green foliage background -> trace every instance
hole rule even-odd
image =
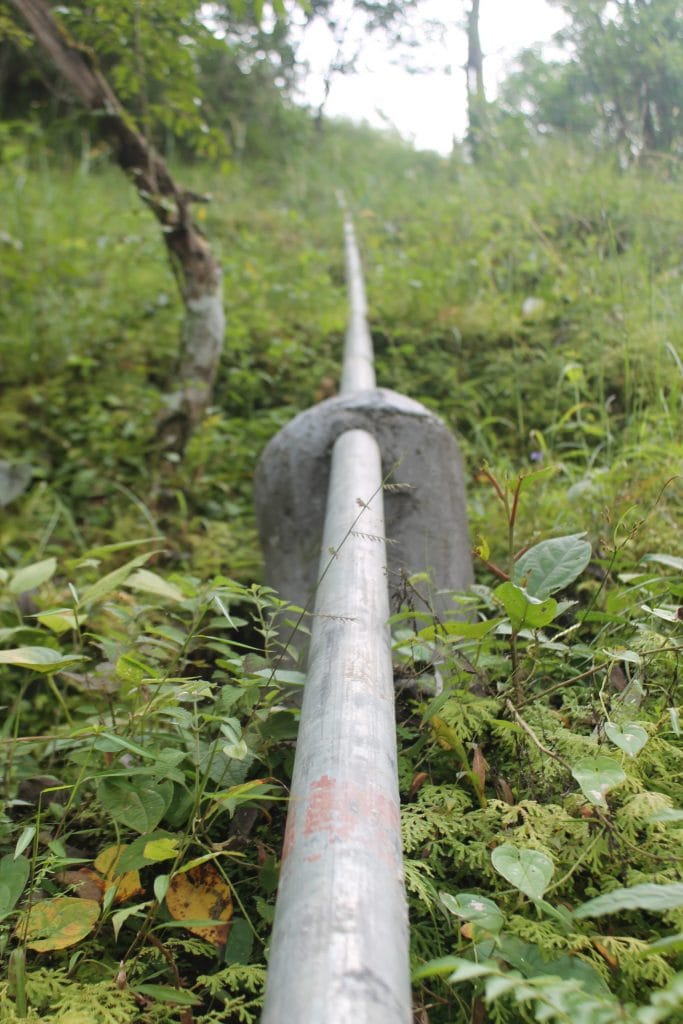
[[[301,678],[279,667],[280,639],[269,622],[278,598],[262,586],[251,502],[251,478],[261,448],[280,426],[319,398],[338,369],[346,312],[341,223],[333,189],[343,187],[353,208],[365,265],[379,381],[434,408],[456,432],[465,455],[478,584],[466,598],[476,627],[468,634],[404,608],[395,620],[400,775],[417,1010],[423,1021],[680,1020],[681,906],[660,913],[643,906],[595,920],[571,916],[590,897],[639,884],[670,885],[681,875],[680,607],[683,603],[683,562],[680,541],[683,369],[680,174],[669,161],[624,168],[616,153],[565,141],[492,134],[484,163],[417,153],[392,137],[338,123],[319,133],[304,113],[282,107],[276,137],[177,171],[190,186],[214,196],[201,223],[223,259],[228,327],[216,401],[183,454],[163,449],[154,433],[174,363],[181,310],[156,226],[89,136],[76,156],[35,122],[0,123],[0,359],[3,366],[0,447],[7,463],[30,467],[31,482],[4,507],[0,528],[0,653],[27,648],[48,651],[0,662],[3,774],[0,853],[30,864],[30,886],[0,922],[0,950],[9,971],[0,989],[1,1019],[85,1022],[180,1021],[179,992],[194,994],[196,1022],[258,1019],[298,712],[287,693]],[[104,847],[159,833],[174,844],[171,860],[140,864],[146,892],[115,931],[116,908],[106,906],[100,927],[74,948],[8,962],[25,900],[71,892],[63,870],[91,862]],[[496,586],[523,546],[586,531],[591,561],[563,590],[551,621],[541,629],[518,628]],[[235,894],[235,923],[224,952],[174,927],[153,884],[200,855],[214,858]],[[499,874],[490,854],[506,844],[545,856],[553,870],[549,887],[536,899]],[[576,765],[607,756],[625,776],[597,805],[582,791]],[[495,902],[501,927],[479,926],[462,911],[463,893]],[[633,756],[609,738],[636,725],[646,740]],[[122,811],[121,785],[144,814]],[[466,973],[474,958],[489,965],[480,977]]]

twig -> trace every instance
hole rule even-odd
[[[513,716],[516,722],[531,739],[538,749],[547,756],[561,764],[565,769],[571,773],[572,767],[569,762],[560,755],[551,750],[542,743],[528,723],[520,716],[510,699],[506,699],[506,706]]]

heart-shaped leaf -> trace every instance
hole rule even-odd
[[[132,779],[105,778],[100,781],[97,788],[98,800],[115,820],[141,834],[151,832],[161,820],[173,796],[173,783],[167,780],[163,782],[145,777]]]
[[[493,866],[497,872],[531,899],[535,900],[541,899],[549,884],[553,874],[554,868],[552,861],[544,854],[538,851],[526,848],[519,848],[510,844],[504,844],[494,849],[491,857]]]
[[[605,732],[608,738],[618,747],[626,753],[633,757],[638,754],[647,742],[649,737],[645,729],[636,723],[628,723],[622,727],[614,723],[610,722],[605,727]]]
[[[491,900],[478,894],[460,893],[454,896],[443,892],[438,895],[442,904],[450,913],[461,919],[473,922],[477,927],[477,929],[489,934],[498,934],[502,929],[504,922],[503,916],[497,905]]]
[[[614,759],[603,756],[592,758],[585,758],[578,762],[572,770],[572,774],[584,794],[590,802],[597,806],[605,808],[607,804],[605,798],[606,793],[625,779],[625,773]]]
[[[494,592],[495,597],[502,603],[509,618],[513,629],[517,632],[523,628],[534,629],[542,628],[552,622],[556,615],[558,606],[556,601],[552,598],[542,601],[529,595],[520,587],[508,580],[496,588]]]
[[[551,594],[564,588],[574,581],[587,566],[591,556],[591,545],[583,539],[585,534],[581,533],[542,541],[523,554],[514,565],[513,581],[524,588],[529,595],[544,600]]]

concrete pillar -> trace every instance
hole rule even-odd
[[[267,445],[256,469],[254,494],[258,526],[265,563],[265,579],[285,600],[312,610],[318,574],[332,447],[339,436],[348,429],[365,429],[377,439],[382,457],[382,471],[387,483],[384,495],[386,524],[388,581],[392,611],[404,590],[403,577],[417,573],[429,573],[430,583],[420,582],[419,587],[441,616],[461,617],[446,591],[466,589],[473,580],[462,461],[457,444],[444,422],[418,402],[387,389],[378,388],[328,399],[294,417]],[[364,533],[362,514],[353,530]]]

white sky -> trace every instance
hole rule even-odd
[[[438,69],[427,73],[410,73],[397,64],[398,52],[388,50],[380,35],[361,37],[362,43],[353,42],[353,25],[343,51],[348,55],[360,48],[356,74],[334,76],[326,110],[328,115],[342,115],[380,127],[391,125],[418,147],[449,153],[454,136],[462,139],[466,126],[466,97],[464,65],[468,54],[463,12],[470,7],[470,0],[425,0],[420,9],[426,15],[446,25],[446,35],[442,44],[428,39],[426,30],[420,30],[420,47],[409,51],[413,65]],[[480,27],[487,95],[493,99],[498,84],[518,51],[537,42],[546,42],[563,24],[563,14],[544,0],[481,0]],[[299,54],[312,68],[304,89],[303,100],[317,107],[322,95],[322,73],[336,54],[337,48],[325,23],[315,21],[306,31]]]

